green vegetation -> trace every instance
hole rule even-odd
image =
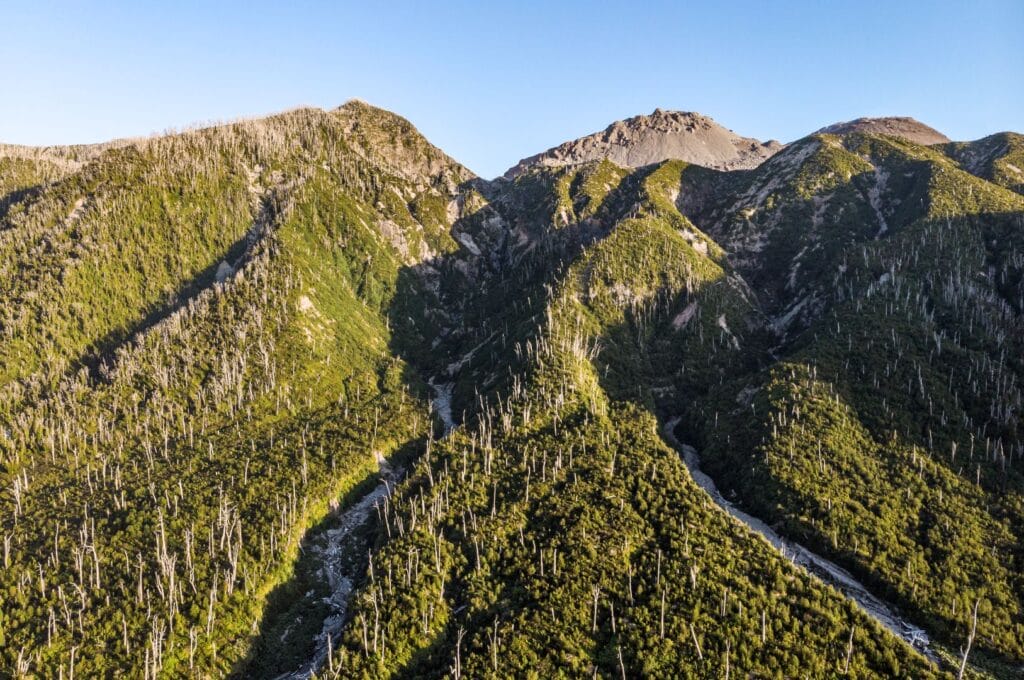
[[[260,120],[94,147],[0,150],[0,677],[275,677],[315,658],[324,619],[345,611],[319,674],[331,677],[949,677],[977,614],[968,677],[1014,677],[1024,659],[1024,422],[1024,201],[1013,167],[1024,167],[1016,134],[935,148],[870,134],[815,135],[794,143],[753,171],[719,172],[673,160],[630,171],[606,161],[521,172],[514,180],[482,181],[432,146],[405,120],[357,101],[333,111],[299,110]],[[715,505],[659,431],[671,420],[727,497],[787,536],[838,563],[932,638],[937,665]],[[325,577],[323,544],[366,499],[336,556],[353,594]],[[428,402],[431,388],[450,391],[455,428],[445,435]]]
[[[778,363],[722,386],[699,409],[693,436],[704,452],[709,473],[756,514],[782,526],[785,533],[835,559],[900,607],[953,650],[967,637],[973,602],[979,601],[979,648],[1015,665],[1024,655],[1024,589],[1020,577],[1022,484],[1018,461],[1022,453],[1020,437],[1021,248],[1024,243],[1024,204],[1018,196],[969,175],[930,150],[890,139],[852,136],[845,145],[875,166],[860,194],[826,186],[809,195],[780,182],[775,211],[761,218],[783,238],[813,207],[819,209],[811,250],[819,260],[812,266],[806,253],[787,272],[765,268],[756,274],[779,293],[769,312],[786,335]],[[847,216],[873,214],[886,222],[887,229],[869,238],[841,228]],[[814,173],[821,174],[821,160],[811,155]]]
[[[4,333],[5,388],[13,396],[4,412],[2,447],[4,568],[0,574],[0,666],[13,675],[105,675],[116,671],[134,676],[225,674],[249,654],[269,589],[288,579],[303,531],[326,514],[329,502],[376,474],[376,459],[421,440],[430,427],[421,384],[407,378],[405,364],[389,352],[390,335],[383,312],[392,299],[403,255],[375,225],[409,222],[409,209],[380,200],[396,190],[418,195],[465,173],[452,162],[418,184],[399,179],[343,147],[342,125],[353,113],[292,112],[274,119],[165,138],[107,152],[57,185],[6,226]],[[84,195],[81,214],[64,214]]]
[[[667,677],[719,675],[725,672],[826,675],[844,670],[852,677],[898,676],[927,677],[934,673],[920,656],[885,633],[848,602],[787,563],[766,544],[716,510],[688,476],[677,454],[659,441],[651,398],[676,390],[663,361],[676,361],[680,386],[706,382],[708,372],[731,372],[739,347],[719,319],[743,329],[749,306],[718,265],[663,219],[649,214],[618,222],[608,235],[581,251],[547,299],[528,336],[502,341],[529,355],[523,377],[515,380],[507,399],[482,408],[470,429],[456,431],[420,459],[386,512],[373,567],[354,605],[351,622],[329,667],[343,677],[575,677],[583,675]],[[681,311],[696,303],[708,310],[673,324]],[[685,358],[702,346],[702,364],[686,371]]]
[[[1024,193],[1024,135],[1011,132],[999,133],[971,143],[954,143],[947,145],[946,152],[968,171],[992,182],[1020,193]]]

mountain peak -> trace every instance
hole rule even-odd
[[[437,177],[443,175],[448,183],[454,186],[475,176],[472,172],[431,144],[413,124],[404,117],[354,97],[330,112],[341,121],[346,143],[364,157],[383,163],[398,175],[410,179],[425,175]]]
[[[927,145],[951,142],[948,137],[933,128],[910,117],[880,117],[876,118],[862,117],[851,121],[841,122],[822,128],[816,132],[821,133],[841,135],[860,132],[885,135],[902,138],[915,143]]]
[[[762,142],[756,139],[743,137],[721,126],[711,118],[695,112],[675,111],[657,108],[649,115],[640,115],[614,122],[602,131],[554,147],[542,153],[524,159],[505,173],[505,177],[513,178],[535,165],[548,166],[573,165],[597,160],[606,159],[625,167],[638,167],[670,159],[677,159],[715,169],[728,170],[753,168],[783,147],[776,141]]]

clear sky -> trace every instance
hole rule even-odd
[[[972,139],[1007,129],[1024,132],[1024,0],[800,2],[616,2],[586,1],[352,2],[65,2],[0,0],[0,141],[30,144],[77,143],[148,134],[195,123],[264,114],[300,105],[334,107],[355,96],[406,116],[433,142],[483,176],[496,176],[519,158],[605,127],[611,121],[659,108],[701,111],[742,135],[790,141],[829,123],[861,116],[911,115],[957,139]]]

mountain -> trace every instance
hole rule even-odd
[[[604,156],[525,164],[509,178],[486,182],[432,145],[401,116],[354,101],[332,111],[300,109],[269,117],[100,147],[0,148],[0,509],[0,675],[18,677],[556,677],[955,677],[966,657],[966,677],[1017,678],[1024,662],[1024,422],[1024,198],[1014,180],[1019,134],[926,145],[879,130],[834,129],[798,139],[742,170],[715,169],[722,159],[654,158],[651,128],[703,117],[663,113],[637,118],[635,163]],[[711,122],[670,138],[735,140]]]
[[[673,159],[721,170],[750,169],[780,150],[783,146],[774,140],[766,142],[740,136],[718,124],[710,118],[698,113],[656,110],[650,115],[642,115],[613,123],[604,130],[560,145],[541,153],[524,159],[503,175],[510,179],[535,166],[554,167],[572,165],[606,159],[622,167],[636,168],[667,160]]]
[[[821,129],[817,133],[842,135],[859,132],[883,135],[901,138],[917,144],[928,145],[950,143],[950,139],[940,132],[910,117],[882,117],[878,118],[859,118],[852,121],[837,123]]]

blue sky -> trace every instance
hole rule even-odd
[[[349,2],[246,2],[59,3],[7,1],[2,9],[0,141],[31,144],[87,142],[146,134],[196,123],[269,113],[299,105],[334,107],[355,96],[408,117],[430,140],[483,176],[495,176],[521,157],[602,128],[614,120],[662,108],[700,111],[741,134],[789,141],[835,121],[866,115],[912,115],[957,139],[971,139],[1008,129],[1024,132],[1024,4],[1021,0],[952,2],[646,2]]]

